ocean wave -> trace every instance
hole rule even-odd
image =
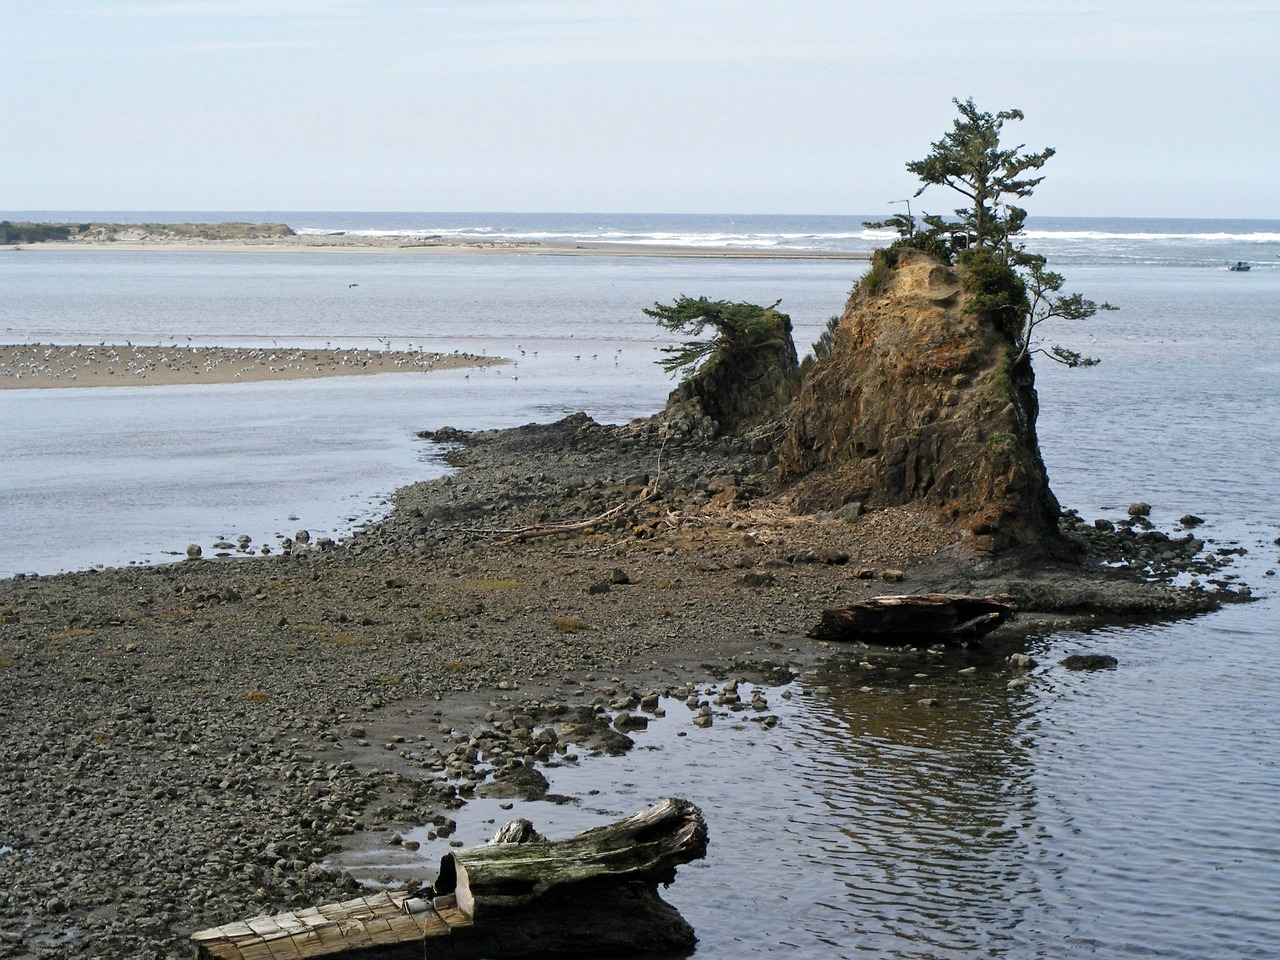
[[[462,227],[385,228],[352,228],[298,227],[296,233],[303,236],[319,236],[339,234],[356,237],[414,239],[436,238],[459,241],[480,240],[498,240],[523,243],[568,243],[583,242],[692,247],[722,247],[752,249],[778,248],[828,250],[861,249],[880,244],[891,238],[892,233],[872,230],[825,232],[780,233],[744,232],[642,231],[608,228],[566,231],[517,229],[478,225]]]
[[[1031,240],[1098,242],[1119,241],[1124,242],[1183,243],[1280,243],[1280,232],[1263,231],[1243,233],[1209,232],[1176,233],[1154,232],[1121,232],[1078,230],[1025,230],[1020,237]]]
[[[358,237],[418,240],[437,237],[446,242],[499,242],[537,244],[629,244],[638,246],[762,250],[790,250],[865,254],[896,239],[894,230],[866,228],[867,218],[851,216],[710,215],[470,214],[351,214],[300,214],[294,229],[301,235],[343,234]],[[1192,264],[1205,265],[1219,261],[1272,260],[1272,251],[1280,253],[1280,223],[1274,221],[1205,220],[1127,220],[1123,218],[1066,218],[1035,223],[1018,238],[1030,249],[1062,262]]]

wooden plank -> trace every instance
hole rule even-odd
[[[590,830],[565,842],[508,842],[452,853],[435,886],[450,892],[414,906],[423,908],[412,914],[403,911],[410,894],[404,891],[377,891],[342,902],[226,924],[191,934],[202,960],[317,960],[339,956],[351,960],[366,950],[377,956],[432,956],[431,940],[476,927],[487,929],[485,943],[502,943],[508,934],[521,943],[536,943],[550,950],[589,951],[607,942],[609,954],[633,950],[637,944],[684,951],[695,943],[692,928],[656,895],[655,885],[673,880],[676,866],[705,854],[706,826],[695,805],[672,798],[614,824]],[[536,900],[554,888],[576,887],[580,879],[602,881],[604,887],[581,903],[548,897],[548,909]],[[486,916],[475,922],[476,904],[483,905]],[[463,933],[462,949],[478,946]]]
[[[261,941],[237,944],[240,955],[244,960],[273,960],[270,948],[267,944]]]
[[[282,933],[281,937],[274,936],[264,941],[269,950],[273,960],[298,960],[299,956],[296,944],[288,933]]]
[[[421,913],[414,914],[409,917],[417,926],[423,939],[443,936],[447,936],[452,930],[435,910],[429,910]]]
[[[473,926],[472,920],[455,905],[439,908],[437,912],[440,918],[450,930],[466,928]]]

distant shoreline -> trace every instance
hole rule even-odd
[[[408,240],[401,238],[340,235],[305,235],[269,239],[225,240],[156,239],[138,240],[66,240],[2,246],[0,250],[26,252],[173,252],[428,255],[448,256],[493,255],[699,259],[800,260],[867,261],[871,255],[860,252],[764,248],[716,247],[610,242],[545,242],[444,239]]]
[[[71,227],[70,238],[11,242],[0,246],[0,250],[20,252],[110,251],[117,252],[155,251],[237,253],[251,252],[438,255],[450,256],[497,255],[620,257],[639,258],[866,261],[871,255],[862,252],[622,242],[594,241],[537,241],[349,234],[345,231],[299,234],[282,224],[93,224],[75,225],[56,224],[22,225],[41,229]]]

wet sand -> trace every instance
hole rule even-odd
[[[10,389],[239,383],[392,373],[418,373],[507,362],[503,359],[460,353],[443,354],[419,351],[376,351],[356,349],[246,348],[179,346],[21,344],[0,347],[0,389]]]
[[[78,239],[0,247],[4,250],[21,252],[118,251],[231,252],[389,254],[441,255],[447,256],[500,255],[643,257],[698,259],[868,260],[868,253],[771,248],[708,247],[610,242],[537,242],[490,240],[473,240],[433,237],[368,236],[334,233],[243,239],[202,239],[127,235],[120,239]]]

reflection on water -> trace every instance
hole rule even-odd
[[[1280,774],[1275,746],[1280,730],[1272,699],[1277,673],[1253,629],[1256,606],[1180,624],[1093,635],[1062,634],[1032,643],[1040,663],[1028,690],[1008,690],[1011,669],[998,659],[902,652],[868,665],[866,654],[843,650],[789,687],[765,690],[778,726],[767,728],[752,711],[719,716],[711,730],[698,729],[680,700],[663,701],[669,716],[653,721],[627,757],[593,759],[548,770],[553,792],[581,798],[575,805],[474,800],[458,813],[457,842],[482,843],[506,820],[525,815],[549,836],[562,837],[633,812],[666,795],[686,796],[704,808],[712,839],[707,860],[684,867],[665,894],[700,934],[698,956],[768,955],[926,958],[1107,956],[1264,957],[1280,939]],[[407,836],[423,843],[415,860],[403,851],[343,863],[371,878],[396,865],[400,874],[430,879],[448,841],[428,842],[426,828]],[[1056,662],[1081,648],[1115,653],[1120,668],[1093,674],[1070,673]],[[1231,631],[1232,648],[1196,646],[1193,657],[1169,654]]]

